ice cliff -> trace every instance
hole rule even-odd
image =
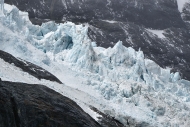
[[[190,123],[190,82],[181,78],[179,72],[171,73],[169,68],[162,68],[155,63],[155,62],[145,58],[143,53],[140,49],[136,51],[132,48],[123,46],[121,41],[118,41],[114,47],[107,48],[97,47],[96,42],[92,42],[87,35],[88,29],[88,24],[82,25],[76,25],[70,22],[66,22],[63,24],[57,24],[54,22],[49,22],[45,23],[40,26],[34,25],[29,21],[27,13],[19,11],[16,7],[5,4],[5,9],[0,11],[0,42],[1,46],[0,49],[8,52],[16,56],[30,61],[36,63],[41,66],[47,66],[51,67],[54,63],[59,63],[60,67],[62,65],[66,66],[76,73],[76,76],[85,77],[83,84],[89,86],[101,94],[103,98],[113,103],[113,111],[104,110],[104,112],[114,117],[127,126],[129,123],[134,126],[141,125],[148,126],[183,127],[187,127]]]

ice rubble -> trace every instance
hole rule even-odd
[[[28,18],[28,13],[19,11],[15,6],[10,6],[12,5],[5,4],[4,7],[5,7],[4,12],[4,16],[0,17],[0,49],[5,51],[9,53],[14,55],[14,56],[22,58],[28,60],[29,62],[31,58],[33,58],[31,62],[36,63],[36,64],[43,61],[44,64],[49,64],[50,62],[49,58],[41,51],[36,48],[25,39],[28,35],[29,34],[28,31],[32,32],[33,30],[37,30],[39,26],[36,26],[32,25]]]
[[[121,122],[126,124],[130,121],[135,127],[134,119],[141,122],[138,123],[146,122],[153,126],[182,126],[187,127],[190,123],[190,82],[180,78],[179,72],[171,73],[169,69],[163,69],[154,62],[148,59],[145,59],[142,51],[136,51],[132,48],[123,46],[121,40],[112,48],[105,49],[101,47],[97,47],[95,42],[91,42],[87,34],[88,30],[88,25],[75,25],[74,23],[68,22],[61,24],[57,24],[54,22],[43,23],[42,26],[32,25],[28,18],[27,13],[19,11],[15,6],[5,5],[4,12],[0,11],[5,16],[0,16],[0,27],[6,26],[5,31],[1,30],[0,40],[2,45],[0,49],[35,63],[43,67],[46,63],[51,69],[52,63],[59,63],[60,67],[64,66],[72,69],[72,71],[76,73],[76,77],[84,77],[83,85],[87,85],[99,92],[103,97],[114,105],[113,111],[104,110],[103,112],[113,116]],[[133,114],[129,108],[135,109]],[[11,33],[11,38],[10,36],[6,33]],[[129,116],[133,118],[129,120]]]

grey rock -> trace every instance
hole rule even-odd
[[[44,86],[40,85],[34,85],[21,83],[5,82],[0,81],[0,127],[100,127],[100,125],[80,108],[77,104],[68,98],[63,96],[60,94]]]

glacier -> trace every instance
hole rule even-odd
[[[72,98],[78,98],[78,103],[83,107],[92,105],[101,111],[115,118],[127,126],[129,123],[133,126],[143,125],[147,122],[146,126],[170,127],[186,127],[190,125],[190,81],[182,79],[179,73],[171,73],[169,68],[162,68],[153,61],[145,58],[142,50],[136,51],[131,47],[127,47],[123,46],[121,41],[117,42],[114,47],[107,48],[98,47],[95,42],[91,41],[87,34],[89,25],[87,24],[76,25],[71,22],[66,22],[63,24],[58,24],[52,21],[44,23],[40,26],[31,24],[27,12],[22,12],[12,5],[4,4],[4,9],[1,8],[0,15],[0,50],[6,51],[15,56],[36,64],[46,69],[56,76],[66,85],[84,92],[91,96],[86,100],[78,95],[76,90],[73,91],[77,93],[67,92],[66,95]],[[63,94],[63,89],[66,86],[53,86],[46,82],[44,83],[53,89]],[[25,81],[32,79],[31,77]],[[22,81],[21,77],[18,81]],[[89,100],[91,104],[87,104]],[[4,79],[7,80],[8,76]],[[2,77],[3,73],[0,76]]]

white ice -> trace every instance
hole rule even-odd
[[[111,115],[124,124],[127,124],[128,120],[135,119],[135,122],[146,122],[153,126],[168,126],[166,125],[185,127],[190,124],[190,82],[181,78],[178,72],[174,73],[170,73],[170,70],[162,68],[151,60],[145,59],[142,51],[135,51],[133,48],[124,46],[120,40],[113,48],[107,48],[97,47],[96,42],[91,41],[88,36],[88,25],[75,25],[74,23],[68,22],[61,24],[57,24],[54,22],[45,23],[41,26],[32,25],[27,16],[27,13],[20,12],[16,7],[12,6],[13,7],[11,11],[5,8],[5,16],[0,18],[0,49],[10,53],[13,55],[38,65],[49,71],[61,80],[64,84],[56,85],[52,84],[50,86],[43,82],[41,84],[48,86],[64,95],[69,97],[76,101],[85,111],[92,115],[93,118],[98,119],[99,115],[94,113],[90,109],[85,107],[93,106],[102,112]],[[1,76],[2,78],[4,73],[8,76],[3,79],[17,81],[10,78],[11,72],[9,75],[2,71]],[[156,32],[151,30],[151,32],[159,37],[164,38],[160,35],[163,31]],[[25,81],[30,83],[36,80],[29,81]]]
[[[102,21],[110,23],[119,23],[117,21],[111,20],[102,20]]]

